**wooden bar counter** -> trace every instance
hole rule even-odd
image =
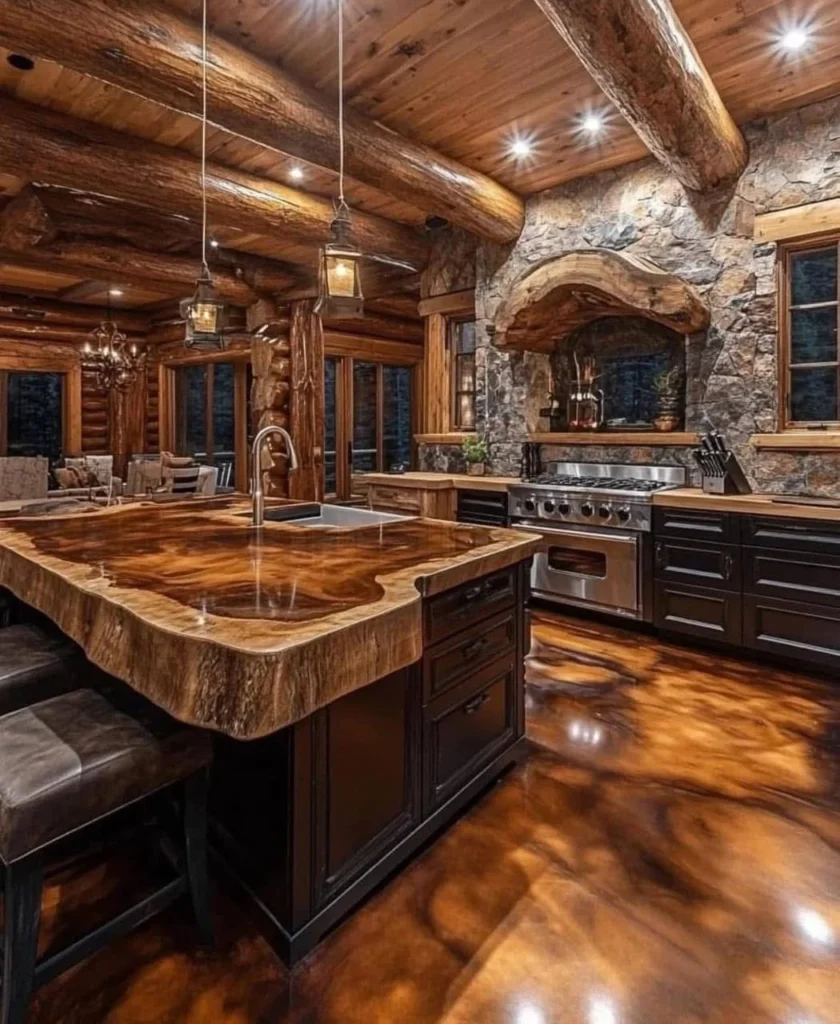
[[[74,514],[0,519],[0,584],[54,620],[98,665],[182,721],[219,733],[213,787],[214,838],[221,862],[251,897],[281,952],[292,961],[305,954],[331,926],[523,753],[524,742],[523,662],[526,651],[525,607],[533,539],[519,532],[410,518],[375,526],[323,529],[270,521],[255,530],[246,499],[227,497],[165,504],[145,502]]]

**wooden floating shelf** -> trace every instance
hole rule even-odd
[[[840,431],[835,430],[827,431],[803,431],[783,433],[753,435],[750,440],[753,446],[759,449],[770,450],[791,450],[808,451],[831,450],[836,451],[840,450]]]
[[[698,434],[683,432],[651,432],[631,432],[535,433],[529,434],[529,440],[538,443],[564,445],[618,446],[670,447],[681,446],[690,446],[699,444]]]

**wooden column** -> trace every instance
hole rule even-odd
[[[147,390],[145,373],[141,373],[131,388],[126,393],[112,392],[110,396],[111,436],[111,452],[114,457],[114,473],[125,481],[127,474],[127,465],[131,456],[145,451],[145,427]]]
[[[247,328],[252,331],[264,326],[268,328],[263,338],[254,338],[251,345],[251,360],[253,375],[251,401],[253,434],[269,424],[290,429],[290,376],[291,372],[288,318],[276,304],[269,300],[261,300],[247,310]],[[282,445],[278,439],[272,439],[263,447],[261,468],[265,493],[272,497],[287,497],[289,492],[287,458],[281,454]]]
[[[710,190],[737,179],[746,167],[748,152],[746,142],[725,107],[692,42],[668,0],[534,0],[558,32],[651,151],[688,188],[699,191]]]
[[[290,478],[290,496],[306,500],[322,501],[324,492],[323,482],[324,406],[324,344],[321,320],[314,312],[315,301],[310,298],[293,302],[291,306],[290,350],[292,376],[291,381],[291,433],[299,455],[300,467]]]

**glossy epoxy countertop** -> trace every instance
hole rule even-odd
[[[420,519],[355,529],[315,529],[270,522],[258,531],[250,527],[248,500],[228,497],[163,505],[143,503],[63,516],[0,519],[0,583],[54,620],[103,669],[119,677],[179,719],[242,738],[254,738],[278,730],[351,691],[419,660],[423,649],[421,594],[429,596],[529,556],[535,541],[523,533]]]

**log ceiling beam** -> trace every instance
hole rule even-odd
[[[537,5],[650,150],[690,190],[707,191],[735,181],[747,166],[748,151],[746,142],[725,107],[692,42],[667,0],[537,0]]]
[[[165,214],[200,218],[201,212],[200,161],[176,149],[149,142],[31,104],[0,98],[0,169],[35,182],[96,193],[151,208]],[[267,234],[275,233],[315,244],[326,241],[335,210],[329,201],[257,176],[210,163],[207,173],[207,206],[211,226]],[[418,231],[373,215],[353,212],[353,238],[365,252],[425,264],[428,254],[428,242]]]
[[[0,293],[0,321],[20,321],[61,327],[94,329],[104,318],[107,312],[104,308],[94,307],[7,293]],[[145,333],[149,326],[150,317],[146,314],[120,309],[110,311],[123,330],[138,333]]]
[[[73,0],[6,0],[0,25],[0,43],[33,56],[43,57],[195,117],[201,111],[201,27],[161,4],[138,0]],[[420,143],[409,140],[354,111],[346,111],[346,168],[353,177],[432,213],[440,214],[474,233],[502,244],[518,238],[524,222],[524,201],[492,179]],[[282,69],[214,35],[208,45],[209,120],[224,129],[333,171],[338,170],[338,127],[335,100],[297,82]]]

